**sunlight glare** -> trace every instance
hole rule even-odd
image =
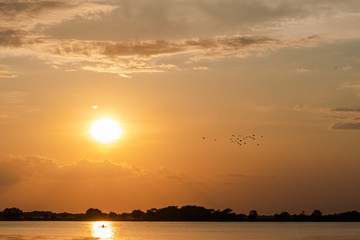
[[[111,240],[113,239],[113,235],[114,233],[112,229],[111,223],[106,221],[101,221],[97,222],[93,222],[92,225],[92,236],[100,240]]]
[[[104,118],[103,119],[99,119],[93,122],[90,129],[90,133],[93,138],[97,141],[103,143],[109,143],[113,142],[118,139],[123,132],[117,121],[116,121],[112,119]]]

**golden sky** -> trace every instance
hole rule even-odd
[[[360,147],[360,2],[356,0],[251,0],[48,0],[0,0],[0,208],[17,207],[26,211],[37,210],[84,212],[90,207],[117,212],[192,204],[218,209],[231,208],[239,214],[255,209],[261,214],[288,211],[292,213],[311,212],[316,208],[328,213],[360,209]],[[96,142],[89,132],[94,121],[101,118],[114,119],[123,131],[119,139],[109,143]],[[247,145],[231,142],[237,137],[254,136],[255,140],[247,138]]]

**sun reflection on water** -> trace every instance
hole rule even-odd
[[[93,222],[92,225],[92,236],[99,239],[100,240],[113,240],[113,237],[114,233],[110,222],[106,221],[99,221],[97,222]]]

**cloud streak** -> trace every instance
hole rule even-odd
[[[40,25],[44,26],[56,24],[66,20],[69,20],[78,17],[86,19],[92,19],[97,18],[103,14],[110,12],[117,7],[97,1],[91,1],[87,0],[83,1],[75,0],[76,1],[58,0],[24,0],[14,1],[0,0],[0,20],[6,26],[12,28],[26,30],[31,30],[36,26]]]
[[[340,108],[336,108],[332,109],[332,111],[341,112],[360,112],[360,108],[348,107],[338,107]]]
[[[34,178],[60,179],[64,180],[69,179],[86,179],[97,178],[120,177],[130,175],[136,173],[137,170],[125,164],[119,164],[107,160],[99,161],[84,160],[78,161],[72,164],[62,165],[51,159],[39,156],[29,156],[25,157],[19,156],[7,156],[0,159],[1,166],[0,171],[0,186],[7,186],[16,184],[21,182],[24,180]]]
[[[110,17],[102,20],[105,25],[116,19],[117,24],[116,28],[110,28],[119,39],[125,40],[136,39],[152,39],[156,38],[177,40],[181,39],[199,37],[207,38],[215,36],[235,35],[237,34],[266,35],[270,34],[300,36],[308,35],[309,31],[319,34],[336,33],[348,30],[350,25],[353,30],[353,35],[357,34],[355,30],[357,26],[354,22],[359,19],[360,2],[350,0],[344,1],[333,0],[323,1],[298,0],[294,2],[279,0],[255,0],[249,1],[227,0],[220,1],[212,0],[194,0],[190,1],[168,0],[154,0],[150,2],[146,0],[118,0],[112,2],[117,8],[110,13]],[[80,36],[83,31],[76,33],[75,27],[67,37],[73,35]],[[106,35],[109,29],[97,29]],[[328,26],[330,21],[338,23]],[[347,28],[339,26],[346,24]],[[86,29],[91,29],[88,24]],[[87,36],[93,35],[88,32]]]
[[[99,72],[115,73],[127,77],[129,74],[139,72],[160,72],[172,69],[177,69],[177,66],[170,64],[153,64],[150,60],[154,58],[165,57],[173,57],[180,54],[186,54],[189,58],[188,63],[205,59],[214,59],[226,57],[244,57],[282,48],[287,47],[308,47],[313,45],[320,41],[320,38],[312,36],[305,38],[288,40],[266,36],[238,36],[207,38],[202,38],[186,39],[179,41],[158,40],[123,42],[83,40],[69,39],[54,39],[41,36],[28,34],[24,31],[2,28],[0,31],[0,45],[3,49],[12,48],[18,48],[30,50],[36,55],[50,62],[71,63],[81,69]]]
[[[7,48],[5,47],[15,48],[22,47],[25,41],[26,33],[22,31],[18,30],[11,29],[7,28],[0,28],[0,47]]]
[[[302,25],[306,22],[320,22],[318,15],[326,19],[330,16],[341,16],[341,19],[356,18],[360,4],[355,1],[351,2],[352,8],[338,1],[316,2],[305,0],[299,0],[296,6],[285,1],[243,1],[227,0],[223,1],[220,9],[218,1],[181,1],[173,0],[165,1],[155,0],[150,3],[143,0],[136,1],[122,0],[118,1],[76,0],[26,0],[10,1],[0,0],[0,36],[0,49],[24,49],[27,54],[32,53],[47,62],[70,63],[73,68],[91,71],[117,74],[123,77],[130,77],[131,73],[146,72],[159,72],[180,69],[179,65],[169,68],[165,67],[160,61],[149,61],[154,58],[171,57],[181,54],[187,54],[188,64],[205,59],[211,60],[228,57],[247,57],[287,47],[312,47],[326,40],[320,37],[322,31],[315,31],[293,35],[289,34],[275,35],[269,29],[282,29],[291,26]],[[127,39],[123,41],[94,40],[90,39],[101,39],[103,29],[110,31],[104,39]],[[94,31],[84,35],[75,33],[84,26]],[[304,72],[309,70],[298,67],[297,71]],[[77,30],[71,29],[74,23]],[[197,70],[202,70],[193,66]]]
[[[264,36],[254,36],[252,37],[226,37],[207,39],[193,39],[174,42],[163,40],[159,40],[135,42],[123,42],[101,41],[90,41],[68,40],[58,41],[54,39],[52,40],[44,41],[43,44],[48,46],[47,52],[57,55],[64,56],[101,56],[110,58],[123,57],[149,58],[159,56],[170,56],[176,54],[195,52],[205,52],[206,56],[211,56],[234,53],[240,50],[255,47],[268,49],[273,46],[279,46],[285,43],[278,39]]]
[[[18,76],[14,74],[10,71],[8,66],[6,65],[0,65],[0,79],[3,78],[15,78]]]
[[[360,122],[347,122],[345,123],[336,123],[331,126],[331,129],[336,130],[360,130]]]

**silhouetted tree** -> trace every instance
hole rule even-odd
[[[147,210],[145,214],[145,220],[156,220],[156,214],[157,210],[156,208],[152,208],[152,209]]]
[[[177,206],[167,206],[169,207],[158,209],[156,212],[156,219],[159,220],[180,220],[179,217],[179,210]],[[183,207],[186,208],[187,206]]]
[[[117,218],[117,214],[116,213],[111,211],[109,214],[109,218],[112,220],[116,220]]]
[[[310,215],[313,217],[321,217],[322,216],[322,212],[319,210],[314,210],[312,214]]]
[[[145,213],[143,211],[139,210],[133,210],[131,214],[132,217],[136,220],[143,220]]]
[[[297,221],[307,221],[305,220],[309,217],[305,215],[305,211],[302,211],[301,213],[297,215],[293,215],[293,219]]]
[[[234,213],[232,209],[228,208],[224,209],[220,214],[220,220],[229,221],[235,221],[236,219],[236,213]]]
[[[203,207],[197,206],[188,205],[180,208],[178,211],[179,220],[191,220],[189,219],[196,221],[206,221],[211,220],[214,210],[212,209],[207,209]]]
[[[351,211],[347,212],[341,213],[337,215],[338,219],[342,221],[360,221],[360,213],[356,211],[352,211],[350,212]]]
[[[322,216],[322,212],[321,211],[316,209],[316,211],[315,209],[311,215],[311,219],[313,220],[317,220],[316,221],[320,220]]]
[[[53,220],[56,220],[57,218],[57,214],[55,213],[51,213],[50,217],[52,221]]]
[[[17,208],[7,208],[5,209],[4,209],[3,213],[3,217],[8,220],[17,220],[21,219],[21,218],[23,215],[23,211]]]
[[[124,213],[126,212],[119,214],[118,215],[118,219],[120,220],[127,221],[134,220],[130,213]]]
[[[291,219],[291,215],[287,212],[283,212],[279,214],[275,214],[275,216],[274,214],[275,220],[282,221],[289,221]]]
[[[229,208],[227,208],[223,210],[222,213],[225,214],[229,214],[233,212],[233,210]]]
[[[246,220],[246,217],[248,217],[244,214],[238,214],[237,216],[237,220],[242,221]]]
[[[251,210],[248,216],[248,219],[252,221],[253,221],[257,220],[258,214],[256,210]]]
[[[104,213],[103,214],[101,210],[93,208],[89,208],[86,212],[86,217],[89,218],[94,219],[98,219],[103,218],[105,214]]]
[[[222,210],[216,210],[194,205],[188,205],[180,208],[176,206],[171,206],[159,209],[153,208],[144,212],[140,210],[135,210],[130,213],[115,214],[115,212],[111,212],[108,214],[102,213],[101,210],[93,208],[88,209],[85,213],[78,214],[62,212],[64,213],[55,213],[48,211],[40,211],[24,212],[17,208],[7,208],[0,212],[0,220],[19,220],[32,221],[55,220],[65,221],[86,220],[102,220],[109,219],[113,220],[132,221],[146,220],[153,221],[353,221],[360,222],[360,213],[356,211],[352,211],[335,214],[323,215],[320,210],[316,210],[310,215],[305,215],[304,211],[300,214],[295,214],[291,215],[287,212],[283,212],[272,216],[258,216],[257,210],[252,210],[248,215],[235,213],[229,208]]]

